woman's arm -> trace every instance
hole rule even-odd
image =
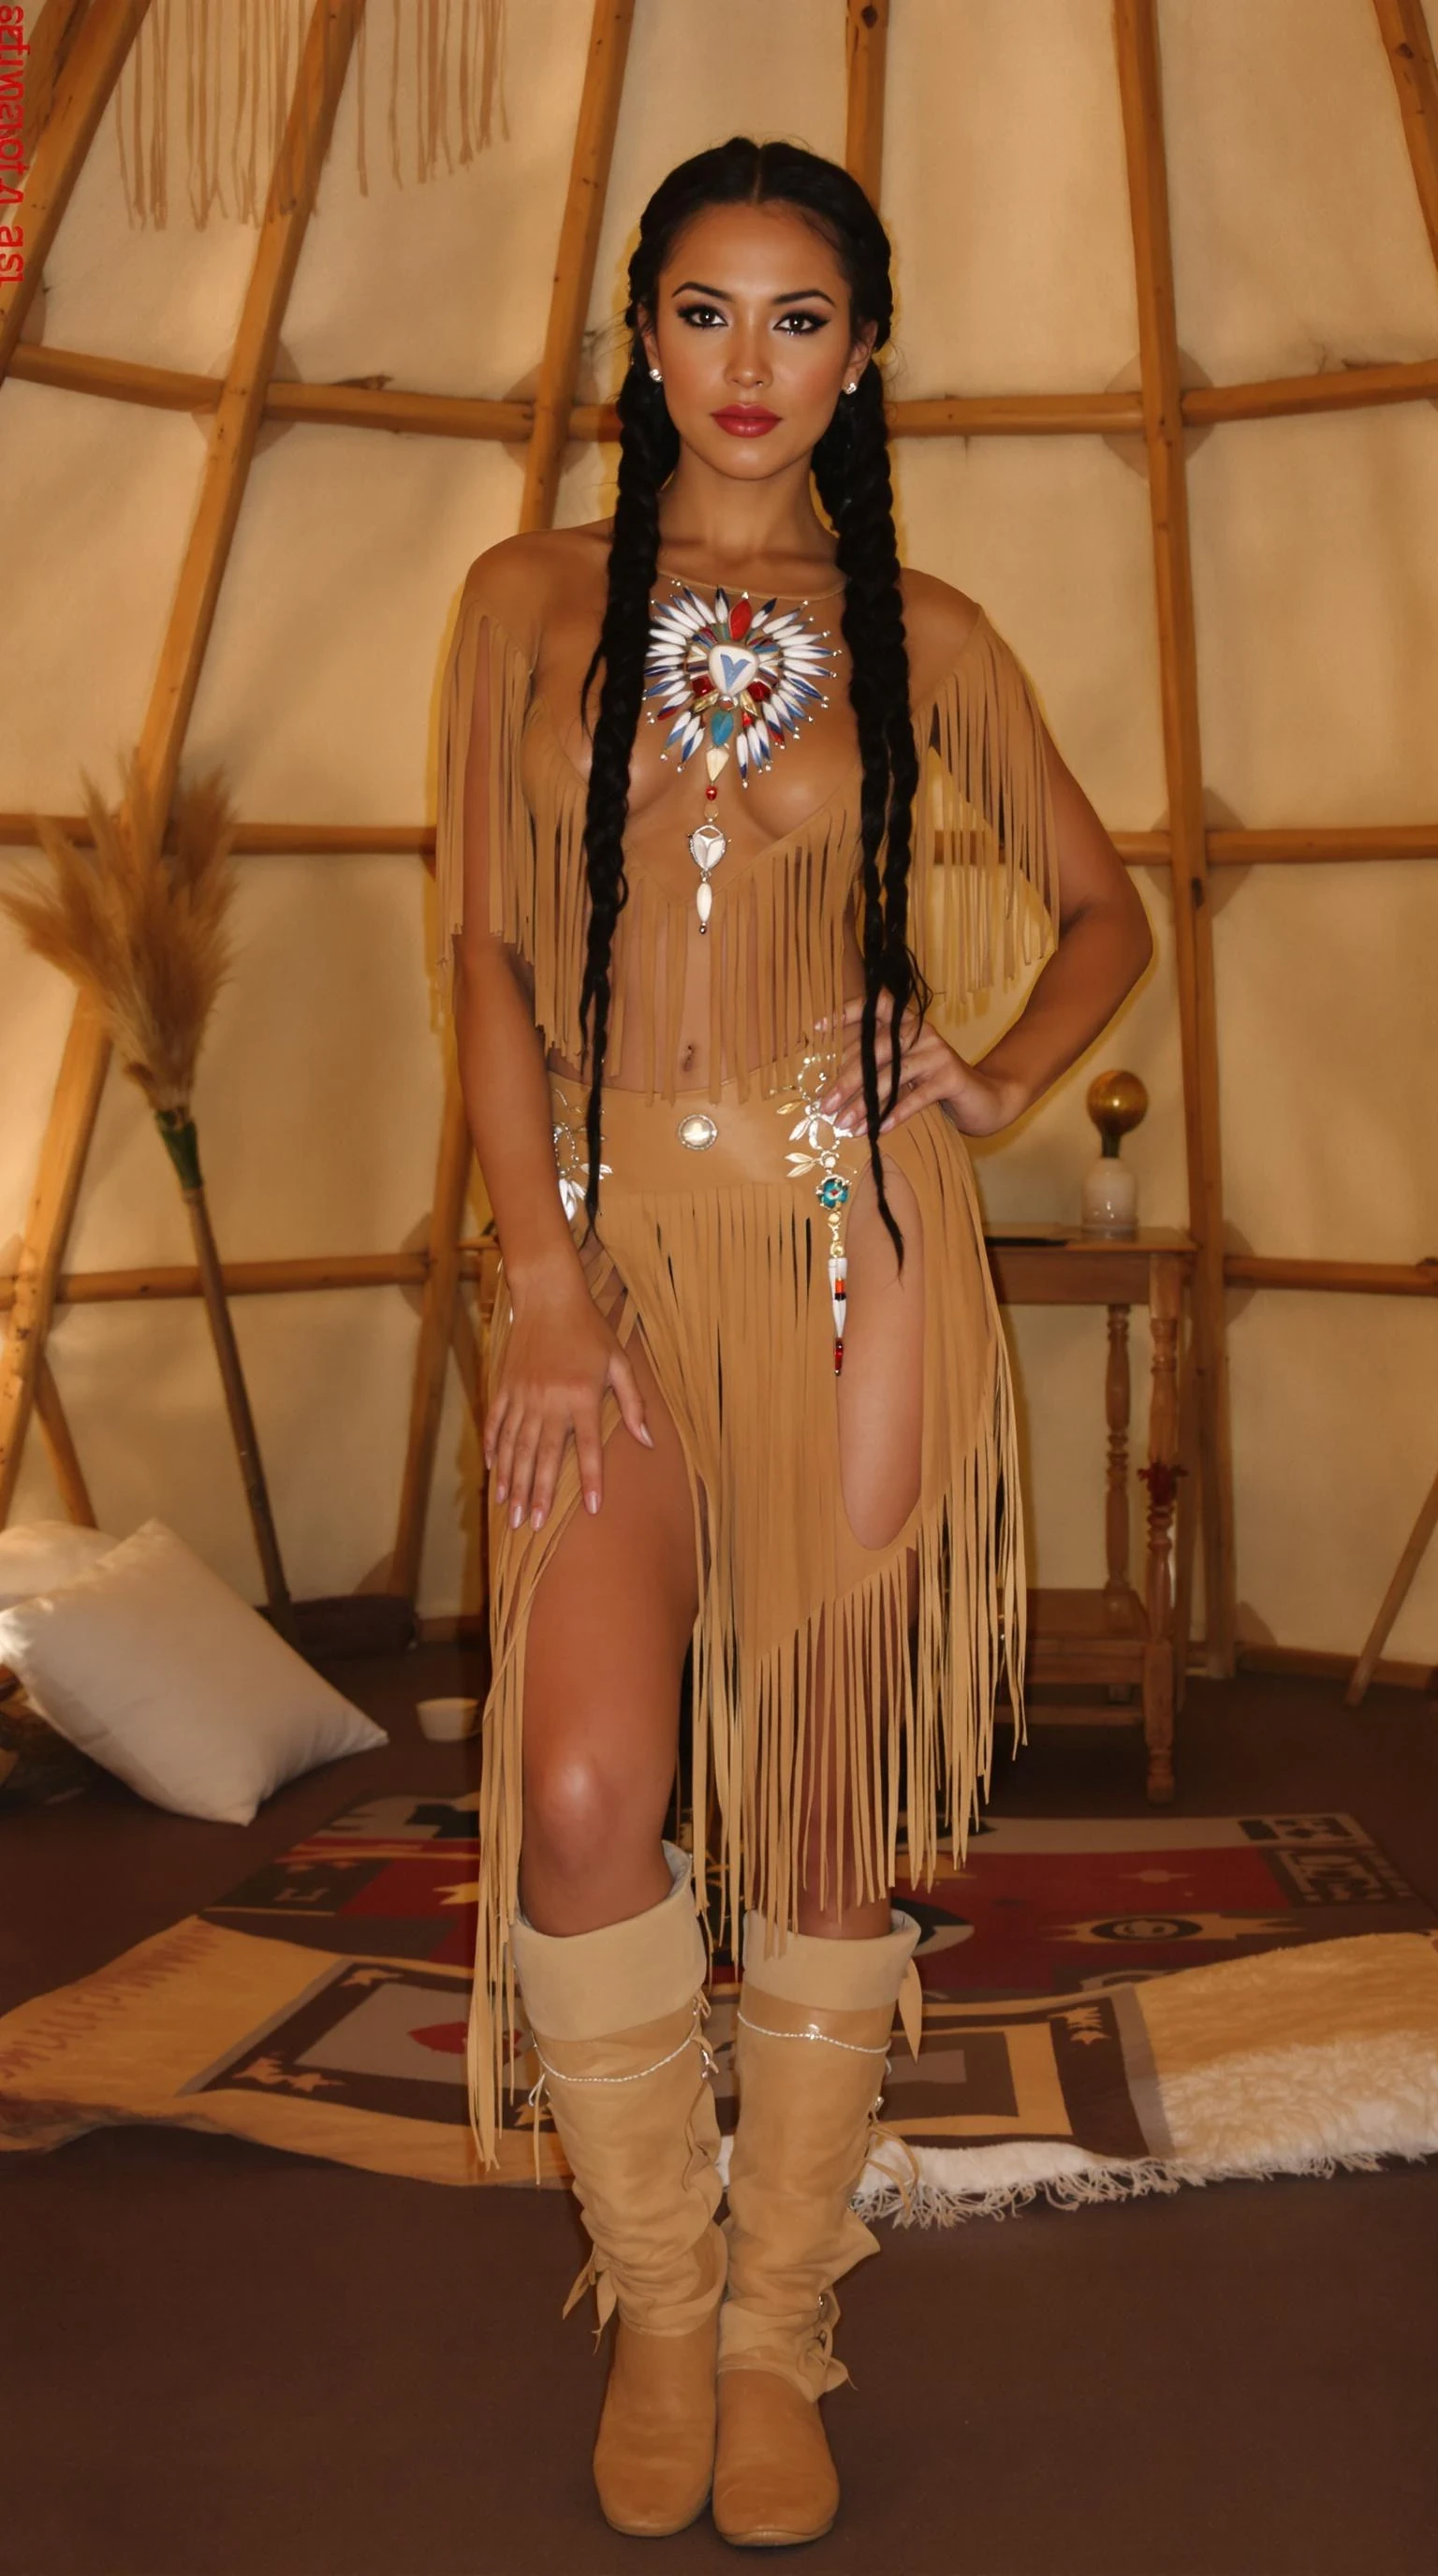
[[[489,634],[480,641],[463,789],[463,925],[455,954],[454,1003],[458,1070],[469,1126],[494,1215],[513,1317],[502,1366],[492,1387],[483,1433],[484,1456],[515,1528],[528,1515],[538,1529],[552,1504],[566,1441],[574,1436],[585,1508],[597,1512],[602,1498],[601,1405],[606,1384],[614,1390],[624,1422],[635,1437],[652,1446],[632,1365],[593,1301],[560,1196],[552,1136],[552,1106],[542,1043],[517,957],[489,928],[489,871],[503,856],[487,847],[493,800],[487,764],[497,755],[490,741]]]
[[[1045,729],[1042,742],[1052,799],[1060,894],[1059,936],[1055,950],[1036,979],[1022,1014],[977,1064],[970,1064],[931,1027],[909,1014],[902,1049],[904,1089],[882,1128],[890,1129],[937,1102],[965,1134],[996,1133],[1023,1113],[1078,1057],[1108,1023],[1152,956],[1153,940],[1144,908],[1112,840]],[[864,1125],[858,1034],[862,1000],[846,1002],[842,1015],[844,1053],[841,1069],[823,1101],[853,1133]],[[882,1003],[875,1042],[881,1102],[885,1094],[891,1051]]]
[[[984,1084],[997,1128],[1019,1116],[1074,1062],[1111,1019],[1149,962],[1154,944],[1145,910],[1122,859],[1084,792],[1045,731],[1044,747],[1055,818],[1061,901],[1058,944],[1036,980],[1022,1014],[970,1072]],[[968,1132],[991,1132],[960,1113],[956,1122]],[[985,1103],[966,1100],[950,1106],[950,1115],[970,1106],[981,1114]]]

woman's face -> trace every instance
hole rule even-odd
[[[835,253],[821,234],[785,204],[717,206],[698,215],[679,235],[658,280],[655,310],[642,334],[648,362],[661,368],[667,408],[683,443],[718,472],[748,481],[762,481],[806,458],[828,426],[843,390],[867,362],[876,336],[873,324],[853,335],[848,286]]]

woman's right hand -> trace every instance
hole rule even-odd
[[[624,1424],[636,1439],[653,1448],[635,1372],[616,1334],[597,1309],[580,1269],[530,1283],[513,1298],[513,1318],[501,1372],[486,1415],[482,1440],[486,1465],[495,1478],[496,1500],[509,1503],[510,1526],[517,1529],[527,1515],[538,1530],[552,1505],[566,1442],[573,1435],[584,1503],[591,1513],[599,1511],[602,1495],[601,1405],[605,1386],[613,1388]]]

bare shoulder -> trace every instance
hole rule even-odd
[[[979,602],[936,575],[903,566],[901,576],[912,694],[916,702],[922,700],[940,681],[962,653],[984,614]]]
[[[578,527],[530,532],[502,539],[472,562],[464,582],[464,597],[484,605],[518,639],[537,646],[558,604],[571,604],[593,590],[602,604],[611,529],[607,521]]]

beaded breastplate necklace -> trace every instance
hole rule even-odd
[[[715,803],[718,779],[732,758],[743,787],[752,772],[768,769],[774,756],[827,701],[821,683],[832,675],[834,656],[831,644],[801,608],[778,613],[776,597],[756,607],[746,591],[733,600],[719,587],[711,602],[672,574],[673,595],[651,614],[645,688],[651,723],[670,716],[664,758],[674,753],[680,768],[705,744],[706,802]],[[709,878],[728,848],[727,837],[714,819],[706,819],[689,836],[689,848],[701,875],[695,901],[701,932],[706,932],[714,901]]]

